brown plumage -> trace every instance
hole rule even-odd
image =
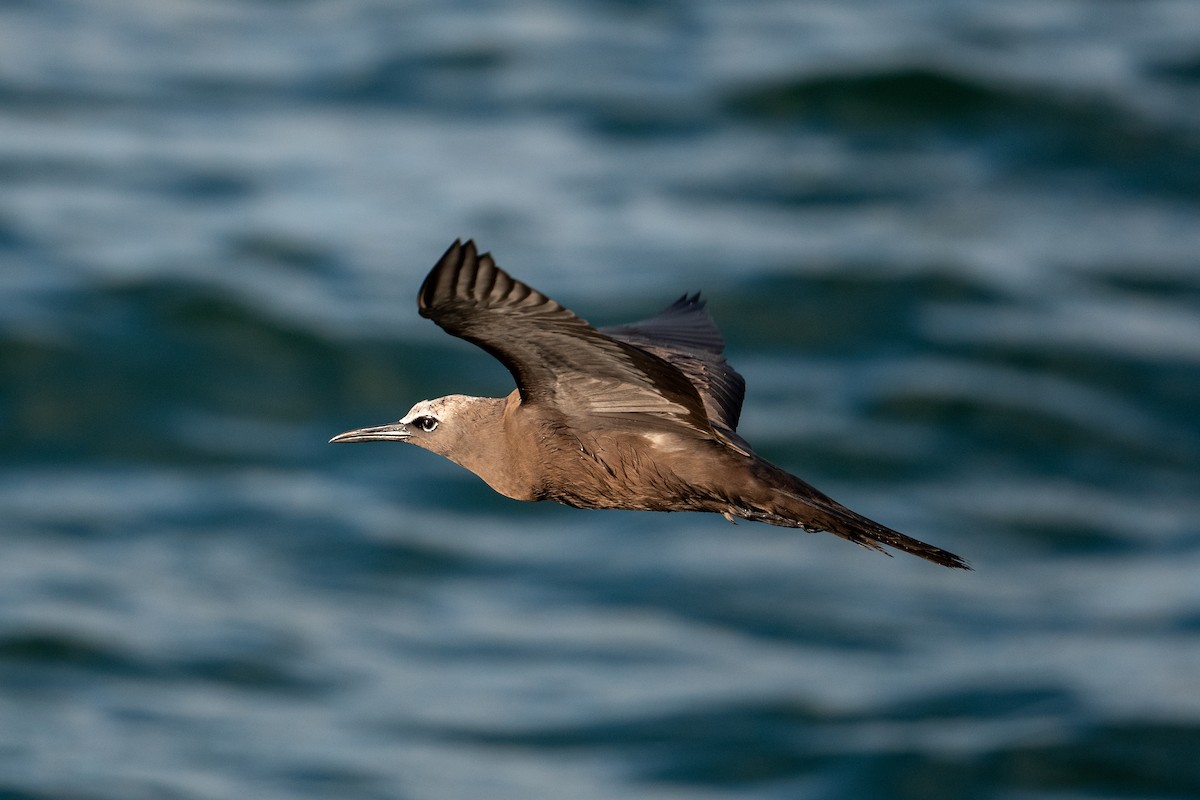
[[[698,295],[684,296],[655,317],[637,323],[596,329],[551,299],[508,275],[470,242],[455,242],[428,275],[418,294],[418,311],[448,332],[480,346],[509,368],[518,388],[505,398],[480,398],[454,395],[418,403],[399,422],[341,433],[331,442],[402,441],[433,451],[474,472],[499,493],[520,500],[553,500],[576,507],[666,511],[705,511],[809,531],[827,531],[868,548],[882,551],[885,545],[948,567],[970,568],[962,558],[865,518],[761,457],[736,433],[744,392],[744,380],[722,357],[724,342]]]

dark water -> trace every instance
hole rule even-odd
[[[278,798],[1196,798],[1200,792],[1200,5],[1188,2],[892,3],[462,3],[11,0],[0,7],[0,799]],[[333,432],[396,418],[417,400],[454,391],[507,394],[511,378],[489,358],[416,316],[415,287],[454,237],[474,236],[513,272],[602,325],[649,315],[686,290],[704,289],[750,387],[741,432],[764,453],[861,511],[970,558],[971,575],[869,553],[836,539],[703,516],[589,512],[506,501],[454,466],[412,448],[326,445]]]

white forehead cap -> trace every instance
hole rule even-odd
[[[399,421],[406,424],[421,416],[429,416],[438,417],[435,407],[437,400],[424,400],[415,404],[405,416]]]
[[[470,398],[463,395],[451,395],[444,397],[421,401],[414,405],[410,411],[399,422],[408,423],[421,416],[430,416],[436,419],[441,420],[465,404]]]

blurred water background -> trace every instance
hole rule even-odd
[[[1134,2],[448,2],[208,0],[3,0],[0,22],[0,797],[6,800],[591,798],[1198,798],[1200,787],[1200,4],[1186,0]],[[974,574],[870,553],[834,538],[703,516],[583,511],[504,500],[463,470],[411,447],[325,444],[334,432],[396,419],[415,401],[447,393],[507,394],[512,380],[491,358],[417,317],[414,292],[437,256],[456,237],[475,237],[505,268],[601,325],[647,317],[685,291],[704,290],[749,388],[741,431],[760,451],[863,513],[970,558]]]

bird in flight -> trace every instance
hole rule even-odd
[[[418,293],[418,311],[449,333],[478,345],[497,359],[512,373],[518,388],[502,399],[452,395],[419,402],[398,422],[346,431],[330,442],[402,441],[437,453],[475,473],[501,495],[524,501],[552,500],[577,508],[718,512],[731,521],[745,519],[814,532],[825,531],[885,554],[884,545],[951,568],[971,568],[961,557],[901,533],[850,510],[797,477],[757,455],[736,432],[745,389],[744,379],[723,359],[724,341],[698,294],[685,295],[654,317],[630,324],[595,328],[555,301],[509,275],[471,242],[455,241],[429,273]]]

